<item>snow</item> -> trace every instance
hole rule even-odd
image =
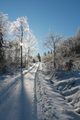
[[[80,114],[78,114],[80,107],[80,72],[78,71],[68,72],[62,71],[64,72],[58,71],[55,76],[51,77],[51,74],[47,75],[45,70],[46,68],[44,64],[45,63],[35,63],[29,70],[23,69],[20,70],[22,71],[15,72],[14,75],[9,74],[3,75],[0,76],[0,120],[80,120]],[[52,85],[50,81],[52,81],[53,84]]]
[[[52,119],[57,120],[78,120],[80,119],[80,115],[77,114],[74,110],[73,106],[68,104],[68,103],[65,99],[61,92],[59,91],[61,90],[57,90],[57,86],[62,82],[60,80],[60,83],[58,79],[58,81],[53,79],[54,84],[52,84],[50,83],[50,79],[45,75],[47,74],[43,74],[44,69],[43,71],[41,67],[40,68],[38,72],[37,85],[37,102],[38,100],[37,109],[38,119],[41,120],[54,120]],[[64,87],[64,85],[65,83],[60,84],[63,85],[60,87]]]

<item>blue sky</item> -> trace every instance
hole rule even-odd
[[[58,32],[62,33],[62,35],[65,39],[66,38],[70,36],[73,36],[77,34],[77,31],[80,26],[80,0],[0,0],[0,11],[4,13],[2,14],[8,14],[9,19],[8,20],[12,22],[13,21],[15,21],[18,17],[27,16],[29,25],[31,30],[33,30],[33,33],[38,41],[38,46],[40,55],[42,55],[46,50],[41,48],[41,40],[44,40],[43,37],[47,36],[48,32],[49,34],[49,29],[51,29],[52,33],[55,34]]]

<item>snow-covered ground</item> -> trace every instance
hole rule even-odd
[[[46,74],[46,68],[44,64],[45,63],[36,63],[33,67],[28,70],[25,69],[18,72],[13,75],[11,75],[9,74],[0,76],[0,120],[80,120],[80,116],[79,112],[80,106],[80,73],[79,71],[71,72],[58,72],[51,80],[51,76]],[[53,82],[51,84],[50,80]]]
[[[66,77],[64,73],[65,78],[63,79],[61,79],[61,75],[58,79],[55,77],[52,78],[52,83],[53,83],[55,84],[51,84],[50,80],[50,76],[47,76],[46,71],[44,64],[40,65],[40,69],[38,71],[36,84],[37,86],[36,95],[37,93],[37,115],[39,120],[80,120],[80,116],[75,110],[74,106],[69,103],[69,101],[67,101],[67,98],[63,96],[62,92],[60,91],[59,87],[62,88],[60,87],[64,88],[64,84],[67,86],[68,81],[70,81],[69,76],[70,75],[66,75]],[[80,100],[79,100],[77,105],[76,104],[76,108],[78,105],[78,110],[79,108],[79,106]],[[61,84],[63,80],[66,80],[66,83]],[[76,74],[75,78],[76,77],[77,80],[77,71]],[[58,77],[61,74],[62,76],[62,73],[58,73],[59,74]],[[79,91],[78,90],[78,94],[77,99],[78,97],[80,94],[79,95]],[[80,85],[79,83],[78,83],[77,84],[79,87]],[[71,83],[73,83],[74,84],[72,80]],[[66,71],[65,73],[67,74]],[[59,85],[60,84],[62,85]]]

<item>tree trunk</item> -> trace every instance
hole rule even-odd
[[[56,69],[56,65],[55,58],[56,55],[55,50],[55,42],[54,44],[54,69]]]

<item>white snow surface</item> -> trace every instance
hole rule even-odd
[[[52,78],[53,84],[51,84],[50,80],[50,76],[48,76],[45,72],[45,67],[44,63],[37,63],[33,65],[29,70],[23,69],[21,71],[17,72],[13,75],[9,74],[3,75],[0,76],[0,120],[80,120],[80,114],[77,113],[77,112],[80,108],[80,76],[79,72],[69,73],[71,74],[67,73],[60,74],[58,78],[54,77]]]

